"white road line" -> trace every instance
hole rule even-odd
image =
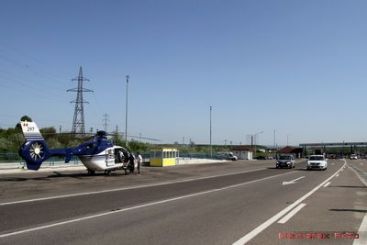
[[[284,224],[285,223],[291,218],[305,206],[307,205],[303,203],[300,204],[300,205],[295,208],[280,220],[276,223]]]
[[[295,184],[296,181],[301,179],[306,177],[304,176],[302,176],[300,177],[290,181],[284,181],[283,180],[282,185]]]
[[[329,186],[331,183],[332,182],[327,182],[323,187],[325,188]]]
[[[364,185],[367,186],[367,183],[359,174],[353,167],[349,167],[349,169],[351,169],[357,176]]]
[[[340,169],[331,176],[302,197],[301,197],[292,204],[288,206],[260,225],[244,236],[232,244],[235,245],[242,245],[247,243],[260,233],[271,225],[303,201],[315,192],[339,173],[343,167],[340,168]],[[344,166],[348,163],[344,160]]]
[[[239,187],[258,182],[289,174],[295,172],[288,172],[280,174],[271,176],[251,181],[220,188],[210,190],[186,195],[149,203],[134,206],[117,210],[102,213],[98,214],[65,221],[47,225],[39,226],[27,229],[9,233],[1,234],[0,238],[3,238],[21,234],[50,228],[63,225],[82,221],[100,217],[105,216],[112,214],[120,213],[141,208],[148,207],[156,205],[184,199],[212,193]]]
[[[85,192],[70,194],[54,196],[44,197],[40,198],[28,199],[16,201],[1,203],[0,202],[0,206],[12,205],[17,204],[33,202],[65,198],[83,196],[97,194],[113,192],[128,190],[135,189],[150,187],[154,187],[164,185],[180,183],[188,182],[198,180],[208,179],[213,178],[238,174],[245,173],[253,172],[265,169],[267,168],[259,168],[257,169],[256,169],[244,171],[232,173],[229,173],[221,175],[216,175],[194,178],[187,178],[179,180],[161,182],[159,183],[146,184],[142,185],[126,187],[110,189],[106,190],[87,192]]]
[[[363,245],[367,244],[367,215],[366,213],[361,223],[360,227],[358,231],[359,237],[359,239],[355,239],[353,243],[353,245]],[[367,186],[367,182],[362,178],[356,170],[351,167],[348,169],[351,169],[357,176],[364,185]]]
[[[359,239],[355,239],[353,243],[353,245],[366,245],[367,243],[367,214],[365,214],[365,215],[358,231],[359,237]]]

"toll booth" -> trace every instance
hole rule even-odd
[[[178,150],[174,148],[163,148],[163,149],[151,152],[150,161],[150,166],[160,167],[169,166],[173,166],[177,164],[177,159],[179,155],[178,152]]]

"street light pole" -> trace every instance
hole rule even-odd
[[[210,155],[212,159],[212,106],[210,106]]]
[[[129,79],[129,75],[127,75],[126,78],[126,107],[125,124],[125,143],[126,147],[128,144],[127,137],[128,133],[127,135],[128,125],[128,89]]]
[[[265,131],[261,131],[256,133],[253,135],[253,137],[255,142],[254,146],[255,150],[255,154],[254,152],[255,156],[256,159],[256,154],[257,150],[256,143],[257,145],[256,139],[257,135],[261,134]]]

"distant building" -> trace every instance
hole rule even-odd
[[[281,148],[278,152],[278,154],[292,154],[296,156],[298,158],[302,157],[303,155],[303,148],[287,146],[283,148]]]
[[[250,146],[241,145],[239,146],[235,146],[231,148],[231,152],[236,156],[238,157],[238,160],[252,160],[253,158],[253,156],[254,148],[253,148]]]

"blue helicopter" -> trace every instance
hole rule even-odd
[[[77,156],[87,169],[89,174],[92,175],[97,171],[105,171],[105,174],[110,174],[112,171],[121,169],[125,171],[125,174],[130,169],[129,160],[132,155],[126,148],[114,145],[111,141],[107,139],[107,135],[105,131],[98,131],[92,139],[81,144],[75,147],[58,149],[52,149],[48,148],[47,144],[35,122],[20,121],[20,124],[26,141],[20,146],[19,155],[26,161],[27,169],[34,170],[38,170],[44,161],[53,156],[63,156],[66,164],[71,160],[73,156]]]

